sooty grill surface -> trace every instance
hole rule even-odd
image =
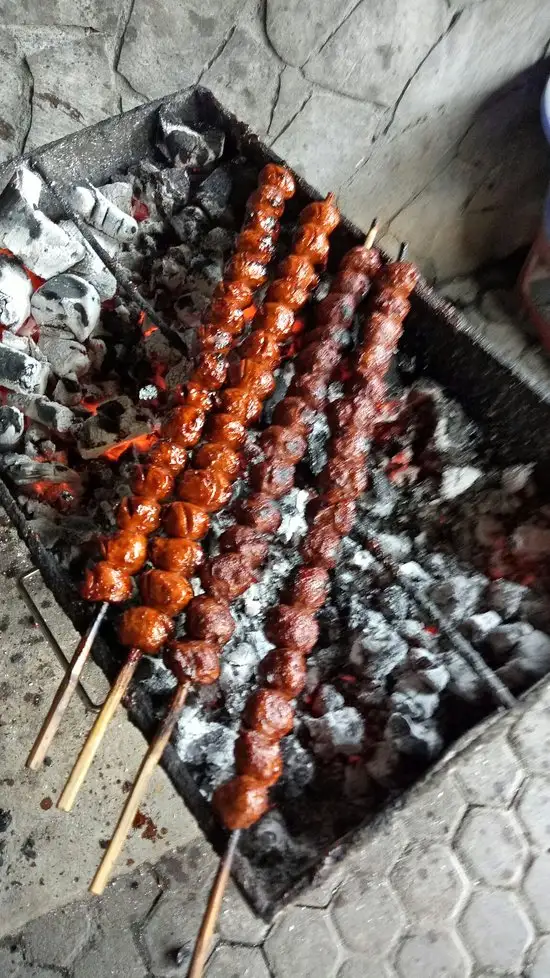
[[[529,454],[530,439],[545,422],[546,406],[479,348],[423,285],[390,378],[389,400],[374,434],[369,461],[370,483],[332,581],[331,599],[321,614],[321,638],[309,661],[308,686],[300,701],[295,731],[284,741],[285,773],[273,794],[274,808],[243,840],[236,872],[255,908],[265,913],[339,841],[417,779],[451,742],[495,708],[493,693],[403,585],[403,576],[470,642],[488,668],[517,695],[550,669],[548,574],[550,558],[550,502]],[[207,124],[197,124],[196,111],[189,124],[198,134],[191,163],[170,99],[159,126],[155,111],[152,142],[144,159],[121,158],[109,173],[140,226],[134,239],[118,248],[117,258],[146,298],[177,328],[189,356],[119,296],[103,306],[100,325],[82,346],[91,366],[81,375],[58,377],[50,400],[73,414],[61,432],[59,414],[32,419],[14,453],[4,455],[0,495],[59,601],[81,627],[86,613],[72,597],[96,534],[113,528],[113,505],[127,490],[131,467],[149,442],[185,376],[193,351],[193,334],[232,247],[247,196],[266,157],[256,141],[212,102]],[[281,501],[282,523],[259,581],[235,604],[236,633],[224,652],[220,682],[192,695],[166,760],[167,770],[207,832],[217,841],[208,803],[214,788],[231,773],[234,743],[242,705],[255,683],[258,663],[270,647],[263,632],[263,618],[298,561],[297,550],[305,528],[304,507],[324,463],[328,425],[319,414],[293,490]],[[174,680],[161,663],[149,658],[141,664],[129,711],[148,735],[166,706]],[[485,427],[475,391],[497,392],[506,378],[537,419],[526,439],[509,424],[503,406]],[[458,364],[453,382],[438,384],[426,341],[438,327],[448,331],[448,360]],[[111,677],[122,656],[111,622],[94,653]],[[296,214],[310,190],[304,184],[284,224],[279,249],[286,253]],[[279,371],[277,389],[263,414],[264,425],[293,375],[291,362]],[[217,537],[231,521],[230,513],[215,518],[206,549],[215,554]],[[315,306],[330,286],[330,268],[306,312],[306,325],[313,323]],[[347,224],[335,242],[334,259],[357,240]],[[472,346],[470,390],[456,398],[461,376],[468,368],[467,344]],[[346,363],[329,391],[332,400],[340,396]],[[361,321],[361,310],[346,342],[351,353]],[[245,479],[236,487],[236,496],[247,492]]]

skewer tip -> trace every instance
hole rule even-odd
[[[195,946],[187,978],[202,978],[206,961],[210,952],[212,938],[220,912],[224,893],[229,879],[232,864],[240,836],[242,830],[236,830],[230,835],[225,853],[221,859],[215,879],[212,887]]]
[[[373,246],[376,236],[378,232],[379,228],[378,218],[376,216],[371,223],[370,227],[365,240],[365,248],[370,248]]]

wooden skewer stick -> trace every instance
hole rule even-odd
[[[77,687],[81,674],[109,605],[106,601],[100,607],[96,616],[87,632],[83,635],[55,695],[47,715],[26,761],[26,766],[32,770],[37,770],[43,762],[52,741],[59,727],[62,718]]]
[[[206,910],[201,925],[195,946],[187,978],[202,978],[204,967],[210,950],[213,934],[219,915],[224,894],[229,878],[234,856],[240,836],[241,830],[236,830],[231,835],[224,855],[220,861],[218,869],[210,894]]]
[[[106,886],[115,863],[122,850],[139,808],[140,803],[147,790],[151,778],[159,762],[182,712],[190,686],[190,681],[178,686],[167,713],[142,762],[132,788],[101,863],[89,888],[90,892],[101,896]]]
[[[129,686],[139,662],[143,654],[139,648],[132,648],[125,663],[119,673],[91,729],[57,803],[58,808],[66,812],[71,811],[79,791],[100,745],[110,722]]]
[[[366,237],[364,245],[365,249],[370,249],[373,245],[378,232],[378,219],[379,218],[375,217],[372,222]]]

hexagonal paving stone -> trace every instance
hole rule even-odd
[[[475,809],[469,812],[459,830],[455,843],[456,848],[473,881],[480,880],[495,886],[511,886],[520,878],[528,855],[528,846],[512,813],[493,809]]]
[[[373,961],[366,956],[356,956],[347,960],[342,966],[338,974],[337,978],[394,978],[394,974],[384,962],[378,961]]]
[[[529,779],[522,790],[517,805],[517,813],[532,842],[544,849],[550,849],[550,780],[536,776]]]
[[[205,978],[270,978],[268,969],[264,958],[260,949],[238,945],[224,945],[218,947],[210,959],[205,974]]]
[[[256,916],[239,892],[235,885],[231,883],[225,895],[218,923],[218,930],[223,940],[249,945],[257,945],[261,943],[269,927],[260,917]]]
[[[169,892],[160,899],[144,926],[142,936],[151,964],[151,970],[155,978],[180,978],[189,964],[208,895],[208,886],[203,886],[196,890],[188,889],[180,893]],[[184,960],[178,965],[176,956],[180,951]]]
[[[461,756],[458,764],[453,772],[466,797],[471,803],[479,805],[508,805],[514,797],[522,781],[523,771],[517,758],[506,740],[506,732],[503,732],[489,741],[482,741]]]
[[[469,959],[461,944],[454,934],[447,932],[429,931],[425,934],[408,936],[404,941],[396,956],[395,967],[400,978],[468,978],[471,968]]]
[[[550,933],[550,853],[544,853],[536,858],[527,873],[524,883],[524,889],[537,921],[541,929],[545,932]],[[550,968],[548,973],[550,977]]]
[[[332,978],[336,974],[339,957],[336,934],[332,930],[323,911],[310,908],[291,907],[276,922],[265,942],[264,949],[269,965],[277,978],[317,978],[321,975],[325,978]]]
[[[526,705],[525,713],[518,721],[512,731],[510,738],[512,745],[517,749],[521,761],[527,771],[543,774],[550,774],[550,706],[542,699],[536,706]]]
[[[448,773],[432,782],[427,782],[411,794],[402,818],[408,838],[412,841],[426,841],[445,840],[453,836],[467,809],[465,800],[451,774]]]
[[[385,955],[396,942],[403,923],[403,912],[388,883],[382,881],[374,882],[366,875],[359,874],[344,883],[337,893],[332,904],[332,913],[339,932],[348,948],[354,951],[364,951],[375,957]]]
[[[473,896],[464,913],[459,927],[464,945],[467,950],[482,968],[499,973],[520,974],[525,954],[533,940],[534,933],[530,922],[515,896],[508,891],[486,890],[479,889]]]
[[[547,978],[550,974],[550,936],[542,939],[535,949],[532,958],[530,966],[525,970],[525,978]]]
[[[458,907],[468,893],[468,881],[461,867],[448,846],[437,843],[426,847],[415,846],[399,859],[390,876],[390,882],[403,904],[408,915],[422,920],[423,924],[443,922],[453,916]]]

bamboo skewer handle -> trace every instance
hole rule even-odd
[[[129,686],[142,655],[140,649],[132,649],[125,663],[119,673],[100,712],[97,717],[83,746],[57,803],[58,809],[68,812],[72,810],[75,800],[104,736],[110,722]]]
[[[52,741],[59,727],[62,718],[77,687],[81,674],[109,605],[105,601],[101,606],[89,630],[81,639],[55,695],[47,715],[26,761],[26,767],[37,771],[43,762]]]
[[[220,912],[223,898],[230,875],[233,859],[240,835],[240,829],[231,834],[226,851],[220,862],[218,869],[210,894],[206,910],[201,925],[195,946],[187,978],[202,978],[204,967],[211,948],[211,943],[214,931]]]
[[[107,884],[115,863],[123,847],[151,778],[159,762],[182,712],[190,684],[184,683],[178,687],[167,714],[162,723],[143,760],[126,803],[100,865],[89,888],[90,892],[101,896]]]

